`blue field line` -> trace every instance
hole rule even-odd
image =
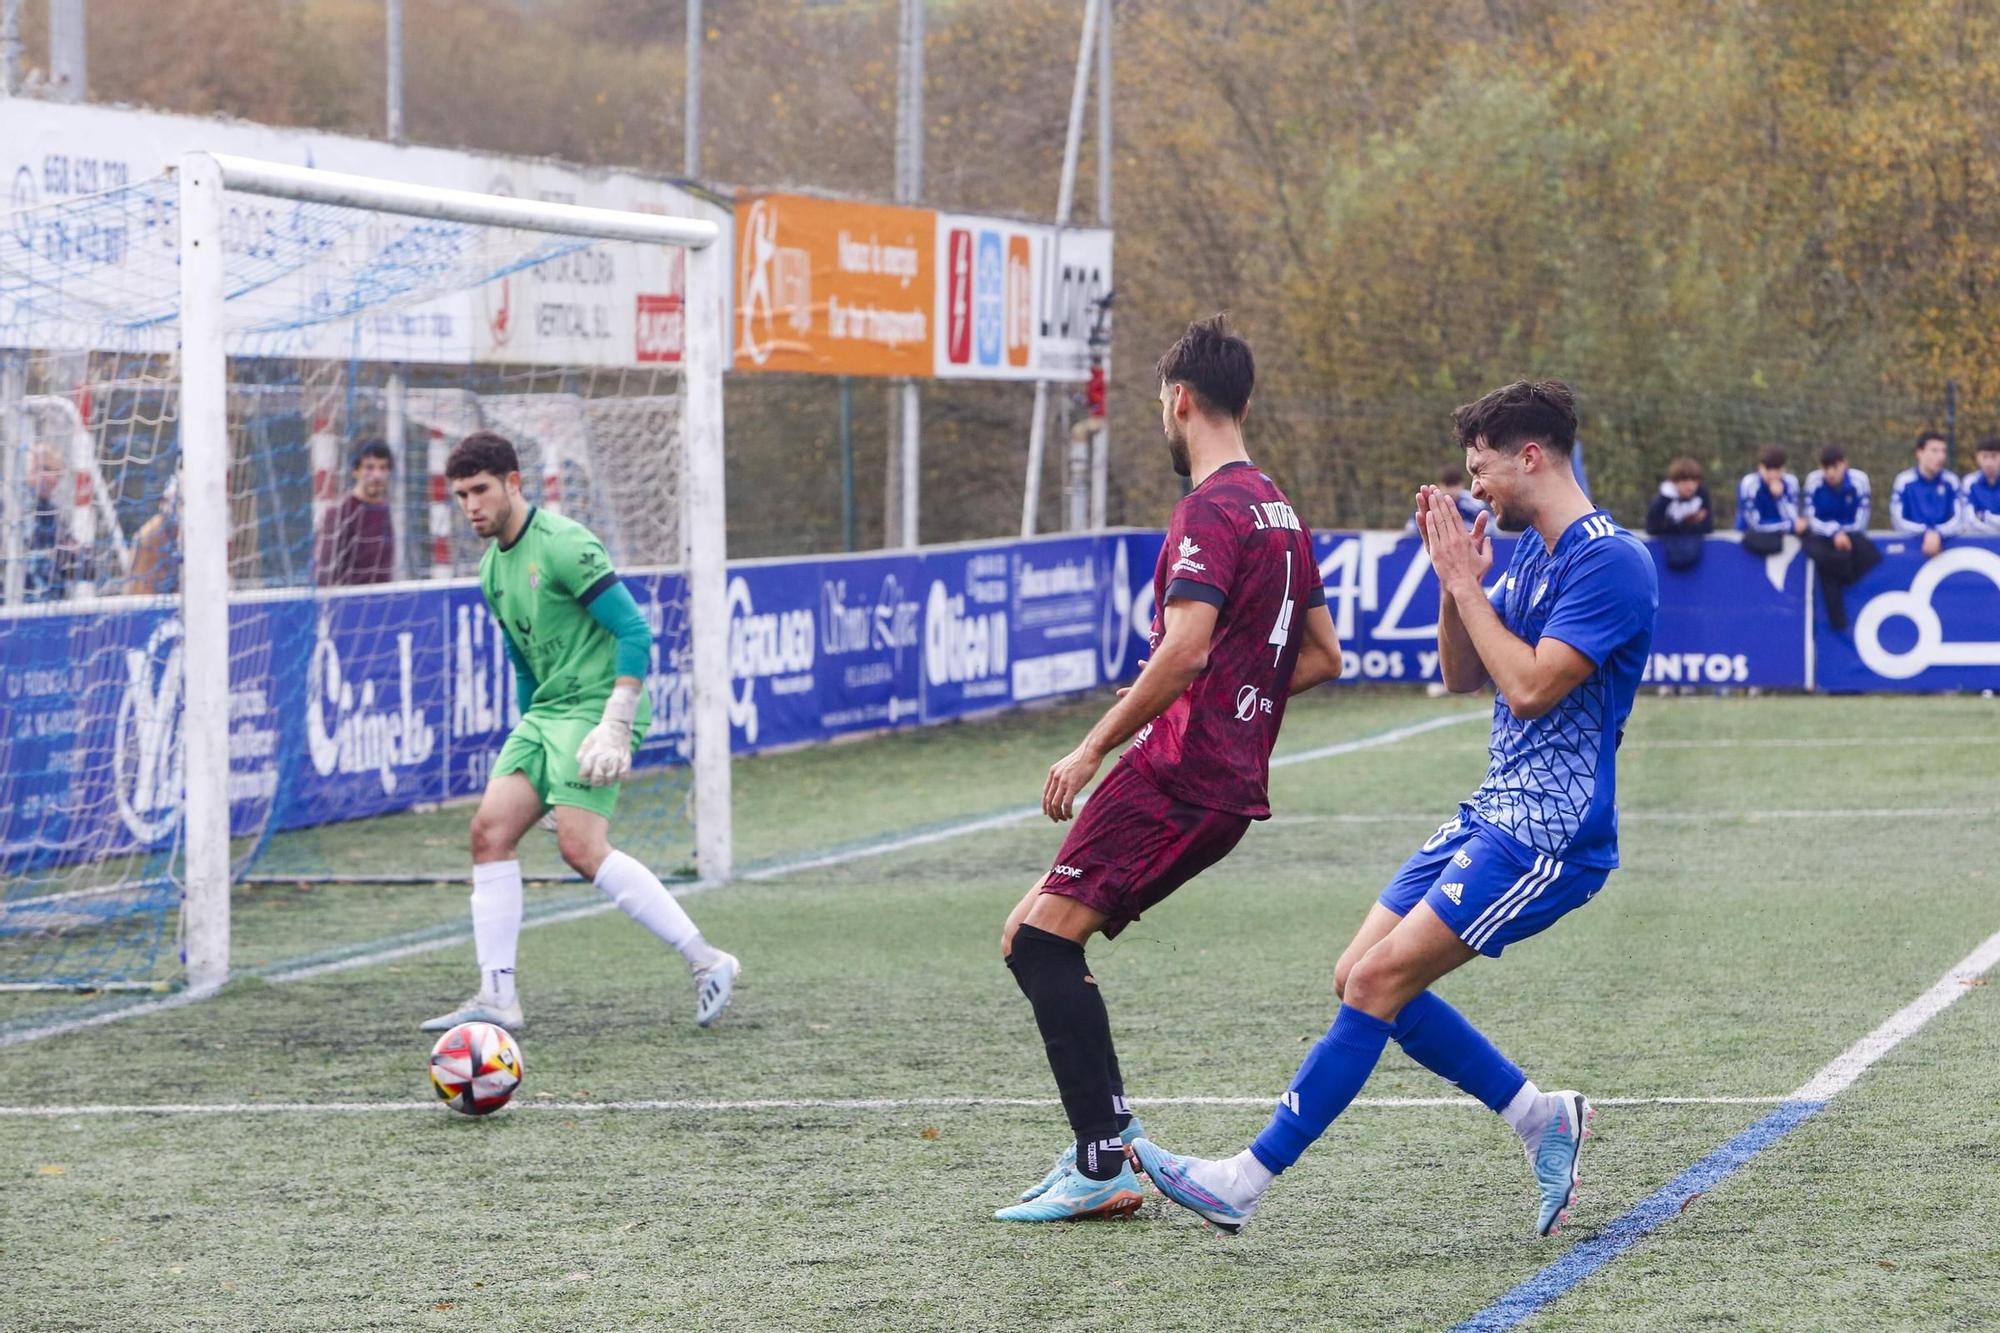
[[[1597,1236],[1580,1244],[1455,1327],[1451,1333],[1495,1333],[1513,1329],[1581,1283],[1647,1235],[1678,1215],[1693,1196],[1712,1189],[1826,1107],[1827,1101],[1788,1100],[1607,1225]]]

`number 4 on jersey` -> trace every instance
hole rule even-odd
[[[1290,637],[1294,612],[1294,604],[1290,595],[1290,581],[1292,569],[1292,553],[1288,550],[1285,554],[1286,566],[1285,586],[1279,614],[1266,641],[1275,646],[1274,667],[1281,661],[1283,649]]]

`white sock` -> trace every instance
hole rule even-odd
[[[692,969],[698,970],[719,958],[719,951],[706,943],[690,917],[649,869],[630,856],[614,849],[602,863],[594,881],[627,915],[682,954]]]
[[[476,952],[482,974],[482,990],[503,1005],[514,1004],[516,954],[523,913],[523,884],[518,860],[475,864],[472,877],[471,913]]]
[[[1224,1163],[1234,1174],[1235,1196],[1231,1201],[1241,1207],[1256,1202],[1277,1177],[1247,1148]]]
[[[1544,1094],[1532,1080],[1528,1080],[1500,1114],[1522,1139],[1531,1151],[1537,1146],[1543,1132],[1552,1119],[1555,1111],[1553,1100]]]

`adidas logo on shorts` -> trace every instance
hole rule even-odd
[[[1456,882],[1439,884],[1440,892],[1455,905],[1460,905],[1462,900],[1463,884]]]

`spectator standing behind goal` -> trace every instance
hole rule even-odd
[[[1463,468],[1457,465],[1447,465],[1441,469],[1438,475],[1438,488],[1455,505],[1469,531],[1481,513],[1487,512],[1488,506],[1465,490],[1465,478]],[[1414,534],[1419,532],[1417,520],[1414,515],[1406,524],[1404,530],[1406,534]]]
[[[370,440],[359,447],[353,458],[354,487],[323,519],[316,541],[315,558],[316,580],[320,585],[339,586],[388,583],[393,577],[395,542],[393,521],[387,501],[393,463],[390,450],[382,440]]]
[[[1980,441],[1976,448],[1977,469],[1961,478],[1961,505],[1958,530],[1963,535],[2000,537],[2000,437],[1990,437]]]
[[[168,483],[162,495],[158,510],[143,523],[134,537],[125,589],[130,594],[171,594],[179,591],[179,477],[177,473]]]
[[[1819,454],[1820,469],[1809,476],[1804,493],[1808,531],[1801,537],[1807,554],[1817,569],[1829,623],[1834,632],[1845,633],[1848,624],[1844,601],[1846,587],[1857,581],[1882,560],[1880,552],[1866,534],[1870,514],[1871,488],[1866,472],[1849,467],[1842,447],[1828,444]]]
[[[1736,528],[1743,533],[1742,544],[1745,549],[1761,556],[1779,553],[1787,533],[1804,533],[1806,525],[1800,513],[1800,491],[1797,478],[1786,469],[1787,454],[1783,446],[1765,445],[1760,452],[1756,470],[1744,476],[1739,484]]]
[[[1700,464],[1692,458],[1683,456],[1673,460],[1647,513],[1646,532],[1661,539],[1667,568],[1678,570],[1690,569],[1698,563],[1703,553],[1706,535],[1714,530],[1713,507]]]
[[[1948,443],[1942,434],[1928,430],[1919,436],[1914,448],[1915,466],[1901,472],[1894,481],[1891,522],[1898,533],[1921,536],[1924,557],[1933,558],[1943,549],[1943,538],[1956,532],[1960,505],[1960,482],[1948,469]]]

